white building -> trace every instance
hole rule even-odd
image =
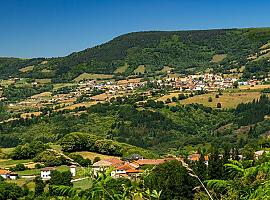
[[[8,171],[10,170],[0,169],[0,176],[4,178],[5,179],[9,179],[14,180],[18,179],[18,174],[10,171]]]
[[[52,171],[57,170],[53,167],[44,167],[46,168],[42,168],[41,171],[41,178],[44,180],[49,180],[51,178],[50,175]]]
[[[70,167],[70,171],[73,177],[76,176],[76,167],[77,166],[73,165],[71,166]]]

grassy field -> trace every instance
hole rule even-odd
[[[165,66],[158,72],[167,73],[169,70],[170,72],[173,68],[166,66]]]
[[[79,82],[83,80],[94,79],[92,80],[103,79],[109,79],[113,78],[113,75],[107,74],[94,74],[84,73],[78,76],[78,77],[74,79],[75,82]]]
[[[258,90],[258,91],[268,88],[270,88],[270,85],[255,85],[252,87],[249,85],[245,86],[239,86],[239,89],[242,90]]]
[[[58,83],[53,85],[53,89],[55,90],[65,87],[75,86],[78,84],[72,83]]]
[[[0,85],[6,87],[16,82],[13,80],[0,80]]]
[[[28,113],[22,113],[20,117],[26,119],[27,118],[31,118],[32,115],[37,116],[39,116],[43,113],[41,112],[30,112]]]
[[[178,95],[182,92],[173,92],[175,93],[171,93],[163,96],[157,99],[157,101],[165,101],[169,98],[170,99],[173,97],[177,97],[178,99]]]
[[[32,163],[32,160],[20,160],[4,159],[0,159],[0,168],[6,168],[14,166],[17,164],[21,163],[23,164]]]
[[[258,61],[258,60],[266,58],[270,58],[270,52],[267,53],[260,56],[256,59],[253,61]]]
[[[87,158],[93,161],[95,157],[100,157],[101,159],[105,159],[114,157],[115,158],[120,158],[118,157],[112,156],[100,154],[99,153],[84,151],[80,151],[82,152],[76,152],[85,158]]]
[[[89,178],[85,179],[82,179],[84,180],[78,181],[73,183],[73,187],[76,188],[80,189],[85,190],[90,188],[92,184],[92,180]]]
[[[217,54],[213,56],[211,62],[217,63],[222,61],[222,60],[226,58],[227,55],[225,54]]]
[[[135,74],[140,74],[138,73],[143,74],[145,73],[145,66],[143,65],[139,65],[134,71]]]
[[[34,68],[34,66],[29,66],[19,69],[19,71],[24,73],[27,72],[32,71]]]
[[[139,83],[140,82],[142,78],[134,78],[136,79],[133,78],[131,79],[125,80],[121,80],[117,81],[117,85],[125,85],[131,83]]]
[[[181,101],[181,104],[187,105],[185,104],[199,103],[209,107],[216,108],[217,104],[217,103],[221,103],[223,109],[224,108],[233,108],[237,107],[238,104],[243,103],[251,102],[254,99],[258,99],[260,96],[260,92],[237,92],[233,93],[227,92],[219,96],[219,98],[215,98],[216,93],[211,93],[200,95],[195,96]],[[208,102],[208,98],[211,97],[212,97],[213,102]]]
[[[27,179],[18,179],[16,180],[7,180],[7,182],[12,183],[14,183],[21,187],[25,185],[31,190],[29,191],[34,191],[35,187],[35,183],[30,179],[31,180]]]
[[[265,49],[270,47],[270,40],[269,42],[260,47],[260,49]]]
[[[116,73],[120,73],[120,74],[125,72],[128,68],[128,64],[125,64],[125,65],[117,68],[114,72],[114,73],[118,74]]]
[[[85,107],[89,107],[98,103],[99,102],[91,101],[93,102],[88,102],[80,103],[69,105],[65,107],[58,109],[57,110],[57,111],[64,110],[73,110],[77,108],[85,106]]]
[[[51,79],[35,79],[35,81],[39,84],[46,84],[51,83]]]

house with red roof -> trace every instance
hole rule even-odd
[[[119,159],[115,158],[110,158],[108,159],[104,159],[97,162],[92,165],[93,169],[93,172],[96,177],[98,174],[98,172],[105,172],[108,168],[112,167],[116,168],[123,165],[125,163]]]
[[[5,179],[9,179],[14,180],[18,178],[18,174],[14,172],[12,172],[8,170],[2,169],[0,169],[0,176],[4,178]]]

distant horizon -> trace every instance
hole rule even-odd
[[[122,0],[115,1],[111,0],[51,0],[41,1],[29,0],[25,1],[15,0],[1,0],[0,13],[0,22],[5,31],[0,32],[0,57],[27,58],[35,58],[42,57],[46,58],[67,56],[73,53],[105,43],[121,35],[133,32],[158,31],[181,31],[200,30],[250,28],[266,28],[270,27],[269,19],[270,15],[268,11],[270,7],[270,1],[263,0],[258,4],[254,4],[254,1],[248,0],[240,0],[236,1],[230,0],[219,2],[212,0],[207,0],[203,1],[197,0],[190,1],[182,0],[183,1],[173,0],[168,1],[162,0],[149,0],[145,1],[139,0],[135,1],[131,0],[128,1]]]

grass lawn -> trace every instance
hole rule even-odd
[[[218,93],[211,93],[200,95],[195,96],[181,101],[180,103],[185,105],[188,104],[197,103],[202,104],[209,107],[216,108],[217,103],[221,103],[223,109],[224,108],[236,108],[238,104],[243,103],[251,102],[254,99],[258,99],[260,96],[260,92],[236,92],[234,93],[226,92],[222,94],[224,95],[220,95],[219,98],[215,98],[215,95]],[[212,97],[213,102],[208,102],[208,98],[211,97]]]
[[[90,188],[92,184],[92,180],[89,178],[85,179],[84,179],[80,181],[74,182],[73,183],[73,187],[75,188],[79,188],[83,190],[89,189]]]

